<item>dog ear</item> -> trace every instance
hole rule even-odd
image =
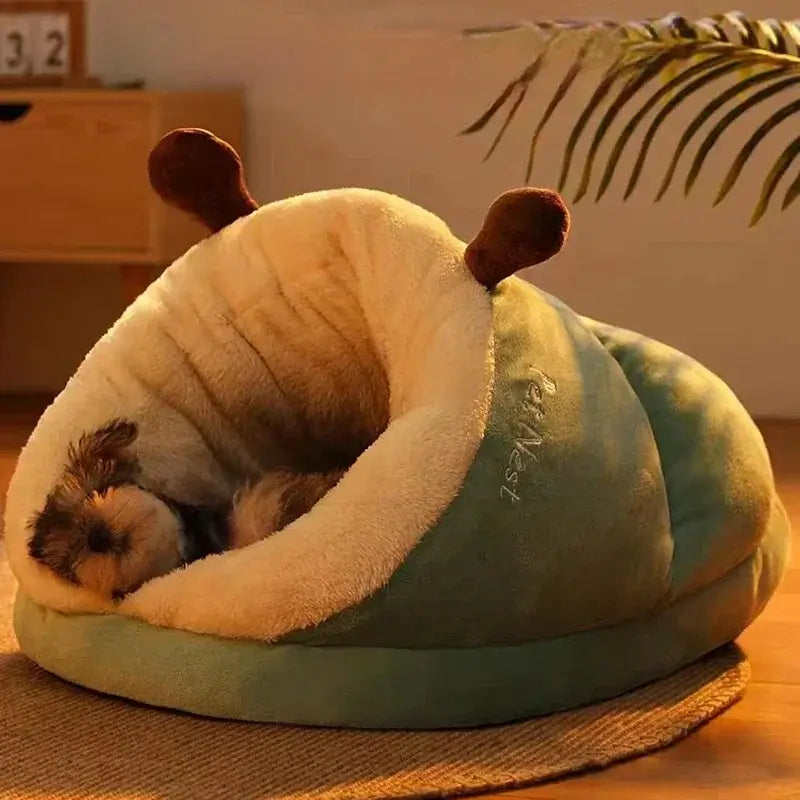
[[[138,472],[138,461],[129,449],[138,436],[138,426],[133,421],[122,419],[115,419],[100,428],[82,435],[76,444],[69,446],[64,482],[68,488],[89,494],[115,484],[133,480]]]
[[[194,128],[180,128],[167,133],[151,151],[148,162],[148,170],[151,186],[165,202],[198,218],[211,232],[216,232],[258,208],[246,185],[241,159],[232,146],[206,130]]]
[[[491,290],[497,283],[521,269],[546,261],[561,250],[569,233],[570,215],[560,195],[554,191],[532,188],[521,188],[506,192],[498,197],[491,206],[480,231],[467,247],[464,256],[467,265],[477,281]]]
[[[79,583],[74,569],[76,542],[74,534],[74,521],[69,512],[59,500],[59,493],[57,489],[47,497],[44,508],[32,517],[28,526],[32,533],[27,545],[28,553],[31,558],[54,572],[67,581],[76,585]]]

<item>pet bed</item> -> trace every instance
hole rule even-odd
[[[45,669],[79,685],[142,702],[215,717],[312,725],[383,728],[463,727],[510,721],[603,700],[673,672],[738,636],[770,599],[785,568],[790,534],[761,435],[730,389],[700,364],[664,344],[584,317],[511,273],[554,255],[567,235],[568,217],[557,195],[535,189],[506,193],[493,205],[478,236],[466,248],[435,215],[395,196],[359,189],[316,192],[254,208],[230,149],[202,131],[178,131],[154,152],[150,177],[163,198],[203,219],[214,232],[167,269],[95,346],[37,426],[21,455],[7,498],[6,531],[9,560],[18,582],[14,627],[22,650]],[[380,431],[338,483],[311,511],[264,541],[200,560],[147,583],[119,603],[111,603],[52,575],[28,555],[29,522],[56,480],[69,444],[85,430],[122,415],[140,423],[137,457],[171,494],[190,504],[224,499],[292,444],[313,451],[328,435],[356,439],[383,415]]]

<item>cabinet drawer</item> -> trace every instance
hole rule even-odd
[[[61,100],[55,92],[28,98],[22,93],[0,94],[0,172],[3,180],[0,196],[0,252],[22,252],[47,256],[48,252],[92,251],[145,252],[151,248],[150,195],[144,168],[152,141],[151,104],[138,98],[109,100],[86,91],[79,100],[75,95]]]

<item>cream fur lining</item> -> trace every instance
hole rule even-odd
[[[322,399],[341,382],[355,381],[368,353],[376,354],[389,374],[391,425],[310,513],[272,537],[243,549],[208,558],[146,584],[116,609],[154,624],[213,634],[270,640],[295,629],[313,625],[369,596],[383,586],[455,496],[476,453],[486,422],[493,374],[490,296],[472,278],[463,261],[464,246],[437,217],[408,202],[379,192],[348,189],[310,194],[270,204],[196,246],[169,268],[94,348],[56,402],[47,411],[22,454],[7,497],[6,522],[9,562],[22,587],[39,603],[62,611],[111,611],[105,602],[56,578],[26,556],[27,520],[40,507],[59,473],[69,440],[117,415],[143,420],[138,454],[146,471],[162,477],[168,488],[193,501],[225,496],[235,488],[235,476],[258,472],[258,433],[252,423],[261,408],[286,401],[284,387]],[[325,385],[320,384],[320,364],[325,364]],[[250,408],[249,417],[231,409]]]

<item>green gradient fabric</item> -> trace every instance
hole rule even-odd
[[[777,586],[788,559],[789,523],[775,491],[768,455],[759,432],[729,388],[689,357],[642,336],[580,317],[557,300],[512,277],[494,291],[495,374],[492,406],[485,436],[458,496],[383,588],[360,605],[272,644],[212,637],[156,628],[120,616],[66,615],[40,607],[21,593],[16,603],[15,626],[22,650],[45,668],[77,684],[146,703],[224,718],[320,725],[418,728],[467,726],[515,720],[604,699],[674,671],[737,636],[755,618]]]

